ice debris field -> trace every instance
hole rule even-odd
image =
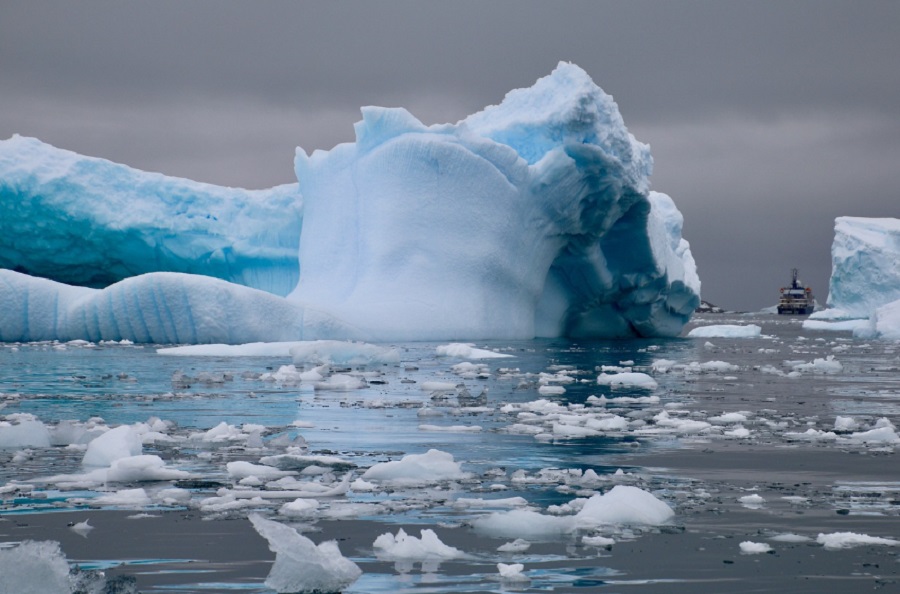
[[[456,124],[426,126],[403,108],[364,107],[354,141],[308,155],[298,148],[294,165],[299,184],[252,192],[171,178],[76,154],[18,135],[0,143],[0,269],[0,340],[127,340],[150,343],[239,343],[281,340],[343,339],[366,340],[529,339],[538,336],[678,336],[699,301],[700,283],[688,244],[681,236],[682,216],[669,196],[650,190],[650,149],[628,133],[616,104],[580,67],[563,62],[549,75]]]
[[[128,343],[55,342],[9,343],[0,347],[0,411],[0,535],[0,573],[9,584],[43,575],[45,591],[74,592],[78,582],[158,592],[177,570],[180,591],[228,591],[239,584],[258,592],[364,592],[423,588],[432,591],[558,590],[666,579],[691,591],[706,591],[690,568],[714,559],[719,572],[752,556],[776,566],[781,558],[802,563],[847,551],[898,572],[898,478],[890,471],[900,440],[899,350],[891,342],[868,342],[835,332],[804,333],[799,320],[760,315],[744,319],[711,315],[700,320],[692,338],[647,341],[375,344],[335,341],[150,347]],[[240,541],[259,538],[271,555],[253,575],[208,580],[185,565],[213,573],[222,570],[205,556],[178,561],[161,544],[150,557],[85,558],[91,544],[122,538],[100,526],[104,515],[116,513],[127,530],[153,535],[174,515],[222,524]],[[59,540],[36,539],[15,546],[18,527],[50,512],[80,545],[61,547]],[[673,564],[628,561],[663,538]],[[837,473],[793,470],[824,455],[847,464]],[[842,562],[835,556],[824,575],[841,572]],[[694,467],[679,458],[692,453],[704,459]]]

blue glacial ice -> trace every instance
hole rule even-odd
[[[863,336],[900,339],[900,265],[900,219],[888,218],[838,217],[835,222],[835,233],[832,249],[832,272],[829,286],[828,309],[811,315],[813,321],[805,323],[805,327],[815,328],[828,323],[821,320],[840,320],[869,319],[865,323],[852,326],[854,333]],[[830,324],[837,329],[852,328],[847,321]]]
[[[16,135],[0,143],[0,268],[8,268],[70,284],[100,287],[147,272],[168,271],[207,275],[284,296],[294,288],[299,274],[297,252],[303,211],[296,183],[257,191],[222,187],[136,170],[123,165],[62,150],[35,139]]]
[[[75,244],[74,254],[43,264],[47,276],[75,283],[52,272],[53,263],[90,272],[92,266],[121,270],[122,277],[143,272],[135,261],[159,261],[161,253],[178,255],[155,272],[128,278],[99,290],[64,285],[7,271],[0,272],[0,296],[9,306],[0,316],[0,340],[74,339],[201,343],[344,339],[368,340],[529,339],[536,336],[613,337],[678,335],[699,302],[700,283],[688,243],[681,237],[682,217],[669,196],[649,190],[652,159],[648,148],[627,132],[616,104],[578,66],[564,63],[530,88],[514,90],[501,102],[454,124],[426,126],[403,108],[364,107],[354,142],[308,155],[299,148],[294,162],[299,184],[253,194],[142,173],[103,161],[70,155],[41,159],[44,153],[58,154],[35,141],[13,137],[0,161],[0,186],[2,190],[0,210],[18,213],[4,222],[6,256],[5,265],[37,272],[34,253],[64,250],[78,234],[97,239]],[[110,264],[111,252],[124,258],[118,269]],[[38,233],[25,221],[40,221],[45,229]],[[19,161],[9,147],[21,146]]]

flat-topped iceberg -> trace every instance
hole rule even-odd
[[[616,104],[578,66],[563,63],[532,87],[511,91],[503,101],[454,124],[426,126],[404,109],[365,107],[353,142],[308,155],[298,148],[295,165],[300,187],[277,188],[256,194],[168,178],[52,149],[34,140],[13,137],[0,152],[0,208],[5,232],[0,244],[1,264],[80,285],[125,279],[97,291],[6,273],[0,279],[0,295],[9,310],[0,321],[1,340],[77,339],[232,344],[246,342],[333,339],[369,340],[529,339],[538,336],[613,337],[678,335],[699,302],[700,283],[689,247],[681,236],[682,216],[668,196],[648,189],[652,163],[648,147],[627,132]],[[156,272],[124,279],[149,270],[171,270],[188,274]],[[207,275],[232,281],[214,283]]]

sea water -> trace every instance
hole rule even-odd
[[[900,423],[900,348],[894,343],[855,340],[846,333],[803,331],[800,317],[704,315],[692,324],[755,324],[764,327],[760,337],[608,341],[541,340],[476,344],[510,357],[472,361],[485,367],[465,375],[452,372],[459,359],[437,356],[438,343],[395,344],[402,362],[331,370],[364,378],[365,388],[324,391],[308,384],[265,381],[260,376],[292,362],[286,357],[174,357],[157,354],[158,345],[29,343],[0,345],[0,416],[14,420],[27,413],[51,428],[62,421],[102,423],[110,427],[162,419],[174,441],[146,444],[143,453],[158,454],[171,467],[192,473],[192,480],[60,488],[45,477],[82,473],[83,447],[0,448],[0,539],[12,545],[27,536],[60,540],[59,532],[49,529],[17,530],[14,523],[39,525],[47,513],[104,512],[126,531],[134,528],[137,514],[187,513],[222,532],[208,549],[185,555],[177,528],[170,526],[144,559],[135,559],[124,543],[117,559],[115,530],[103,529],[63,542],[63,552],[82,566],[134,577],[139,591],[269,591],[264,585],[266,562],[256,548],[246,553],[262,565],[242,564],[240,550],[254,535],[245,515],[255,510],[295,525],[316,540],[347,530],[343,553],[356,561],[365,573],[349,591],[575,591],[615,583],[648,589],[670,579],[685,591],[699,591],[705,572],[688,570],[695,559],[678,544],[697,543],[684,533],[701,530],[713,536],[755,539],[798,531],[815,541],[818,531],[873,531],[870,518],[879,518],[877,536],[900,537],[896,496],[900,483],[890,431],[868,439],[865,431]],[[229,477],[228,462],[255,462],[304,443],[307,454],[336,456],[355,466],[353,479],[375,464],[434,449],[451,454],[468,477],[419,485],[386,485],[323,498],[315,512],[301,519],[278,516],[279,501],[225,511],[200,505],[223,489],[254,488]],[[618,484],[638,485],[675,508],[676,522],[665,528],[612,526],[601,532],[617,544],[599,548],[582,544],[583,533],[534,537],[532,549],[516,554],[496,552],[509,539],[475,532],[474,520],[505,507],[454,505],[458,501],[523,497],[530,509],[551,517],[577,512],[578,501]],[[393,563],[378,559],[371,545],[375,536],[405,526],[411,535],[431,526],[468,556],[450,563]],[[128,488],[143,487],[151,496],[174,484],[190,492],[189,500],[167,504],[157,500],[140,508],[91,504],[101,495]],[[679,555],[678,569],[639,569],[616,554],[642,540],[649,551],[655,542],[670,542]],[[260,425],[260,441],[204,442],[195,436],[224,423],[231,426]],[[659,384],[655,390],[597,385],[603,370],[646,372]],[[577,438],[567,432],[590,418],[622,417],[628,424]],[[496,563],[523,562],[525,579],[512,583],[497,574]],[[345,472],[324,470],[305,479],[335,485]],[[853,418],[857,431],[833,431],[838,416]],[[789,459],[806,469],[802,480],[790,483]],[[741,502],[748,494],[759,494],[761,512]],[[229,561],[213,563],[216,547],[229,550]],[[431,381],[454,386],[443,390],[422,389]],[[736,543],[721,555],[743,558]],[[698,452],[717,452],[706,464]],[[841,364],[821,367],[813,364],[817,359]],[[542,384],[563,388],[541,394]],[[825,452],[830,462],[816,469]],[[153,534],[153,523],[139,528]]]

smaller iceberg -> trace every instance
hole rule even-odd
[[[828,309],[811,315],[803,327],[813,329],[824,327],[825,322],[831,322],[831,329],[851,329],[856,336],[900,340],[900,265],[900,219],[891,218],[839,217],[835,221],[835,233],[832,249],[832,272],[829,286]],[[868,322],[841,325],[836,321],[868,319]]]
[[[317,545],[291,527],[265,518],[258,514],[250,514],[249,519],[258,533],[268,541],[270,549],[277,554],[275,562],[264,584],[279,593],[314,593],[341,592],[358,579],[362,572],[356,564],[342,555],[336,541],[327,541]]]

